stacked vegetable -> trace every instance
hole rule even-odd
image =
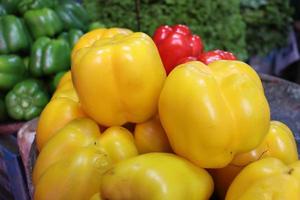
[[[42,0],[1,0],[0,3],[0,122],[11,119],[14,120],[29,120],[38,116],[44,107],[48,102],[50,96],[63,73],[70,69],[70,56],[71,50],[77,41],[89,28],[89,20],[86,10],[78,3],[74,1]]]
[[[280,122],[270,121],[270,112],[261,81],[255,71],[247,64],[237,60],[232,54],[218,50],[213,52],[202,52],[199,45],[200,39],[187,31],[187,27],[176,26],[174,30],[168,28],[161,31],[161,36],[154,36],[154,41],[146,34],[119,28],[97,29],[83,35],[75,45],[71,54],[71,70],[62,77],[50,101],[42,112],[37,127],[36,142],[39,154],[33,170],[34,200],[56,199],[89,200],[109,199],[178,200],[208,200],[212,194],[215,186],[217,194],[228,200],[247,199],[270,199],[276,195],[281,199],[300,199],[300,165],[295,140],[289,128]]]

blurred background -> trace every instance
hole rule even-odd
[[[193,33],[200,35],[205,45],[205,50],[220,49],[231,51],[241,59],[250,63],[257,71],[277,76],[295,82],[300,83],[300,58],[299,54],[300,8],[300,0],[226,0],[228,1],[218,0],[211,1],[203,0],[121,0],[82,0],[83,5],[87,10],[92,20],[100,21],[106,26],[112,26],[127,27],[136,31],[142,31],[152,35],[155,29],[162,24],[166,24],[170,25],[179,23],[188,25],[192,29]]]

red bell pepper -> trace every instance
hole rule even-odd
[[[210,51],[202,53],[198,58],[198,60],[202,62],[207,65],[208,64],[214,61],[221,60],[236,60],[236,58],[233,54],[233,53],[221,50],[212,50],[214,51]]]
[[[196,60],[200,54],[203,50],[203,44],[200,37],[196,35],[193,35],[188,26],[178,24],[180,25],[169,26],[165,25],[157,28],[154,34],[153,39],[158,49],[167,74],[176,66],[185,62]]]

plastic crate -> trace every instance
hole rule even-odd
[[[30,200],[25,174],[24,168],[18,148],[17,141],[16,137],[12,135],[0,135],[0,200]]]

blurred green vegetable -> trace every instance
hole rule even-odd
[[[87,30],[87,26],[89,22],[89,19],[88,14],[81,4],[77,3],[78,2],[67,1],[66,2],[62,2],[58,4],[55,8],[55,10],[59,16],[62,21],[66,30],[71,29],[73,28],[83,30]]]
[[[256,54],[263,55],[269,53],[272,49],[281,47],[287,43],[288,33],[290,30],[292,19],[292,9],[288,1],[276,0],[241,0],[241,13],[244,20],[247,26],[246,36],[247,50],[251,56]]]
[[[60,39],[64,39],[69,45],[71,49],[72,49],[81,36],[84,34],[81,30],[77,29],[72,29],[67,32],[64,32],[60,34],[58,38]]]
[[[18,10],[18,5],[20,1],[21,0],[0,0],[0,17],[1,15],[10,14],[16,14]]]
[[[105,28],[106,26],[102,23],[98,21],[90,23],[88,27],[88,31],[89,31],[100,28]]]
[[[40,82],[34,79],[27,79],[15,85],[13,89],[8,92],[5,98],[5,102],[7,111],[9,116],[13,119],[18,120],[28,120],[32,119],[40,114],[44,107],[48,102],[49,98],[47,93]]]
[[[22,59],[19,56],[15,55],[0,55],[0,91],[8,90],[12,88],[15,84],[22,80],[26,77],[26,69]]]
[[[58,33],[62,31],[63,27],[63,23],[62,22],[56,13],[56,12],[49,8],[41,8],[43,9],[34,10],[30,10],[25,13],[24,18],[29,28],[31,33],[34,37],[36,39],[42,36],[47,36],[51,37]]]
[[[0,17],[0,54],[16,53],[17,52],[29,50],[30,45],[31,41],[28,31],[24,24],[22,20],[13,15],[6,15]]]
[[[56,0],[21,0],[18,4],[18,9],[21,14],[24,14],[26,11],[31,10],[39,9],[44,8],[53,8]]]
[[[52,75],[65,70],[69,69],[70,65],[70,55],[71,51],[69,45],[65,40],[61,39],[52,39],[45,37],[41,37],[35,41],[32,48],[31,53],[29,64],[29,73],[35,77],[39,77],[47,75]]]

